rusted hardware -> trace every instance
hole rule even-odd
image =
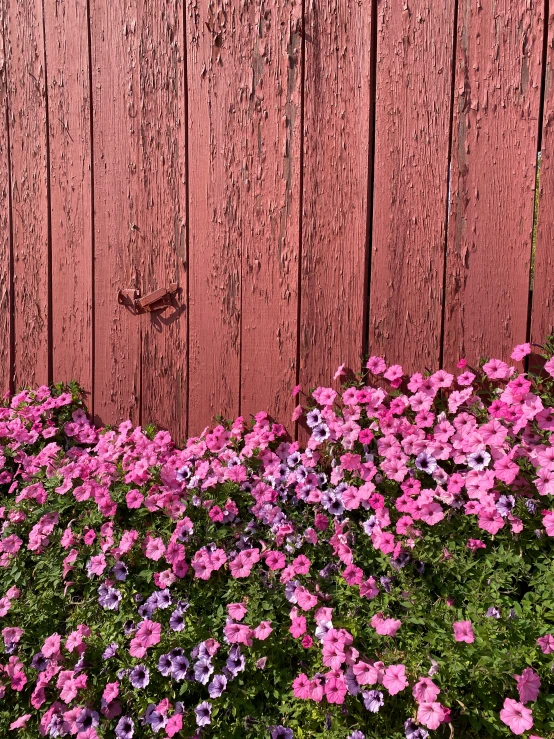
[[[168,288],[161,288],[140,298],[140,292],[136,289],[119,290],[118,295],[118,303],[133,309],[133,312],[137,314],[148,312],[161,311],[171,305],[171,299],[178,289],[178,283],[171,283]]]

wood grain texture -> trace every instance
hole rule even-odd
[[[251,7],[248,15],[247,46],[243,60],[245,93],[242,99],[244,127],[243,139],[246,182],[241,193],[242,207],[242,271],[241,414],[247,418],[263,409],[288,426],[294,405],[291,391],[296,383],[298,288],[302,66],[301,51],[302,3],[298,0],[270,0]]]
[[[140,260],[142,265],[141,290],[142,296],[177,281],[181,290],[171,306],[162,312],[146,313],[141,316],[142,330],[142,422],[155,424],[169,429],[178,441],[186,436],[187,392],[186,233],[185,139],[185,85],[184,14],[182,0],[166,0],[162,5],[149,1],[141,1],[138,19],[139,109],[140,131],[139,174],[139,200],[141,204],[138,215]]]
[[[443,287],[443,275],[448,187],[448,166],[454,20],[454,3],[450,0],[421,0],[408,4],[386,0],[378,5],[377,30],[377,60],[372,252],[370,286],[370,320],[369,353],[379,355],[411,372],[425,367],[438,368],[440,359]]]
[[[548,37],[545,76],[545,87],[539,189],[539,195],[533,289],[531,325],[531,342],[542,345],[548,335],[554,332],[554,86],[553,82],[554,62],[554,10],[551,10],[548,20]]]
[[[47,121],[45,56],[41,0],[4,0],[6,14],[5,45],[9,108],[13,252],[14,256],[14,328],[15,332],[14,383],[16,388],[26,385],[34,386],[49,383],[49,227],[48,220],[49,202],[47,160]]]
[[[90,404],[92,387],[92,221],[90,83],[87,0],[59,0],[55,3],[45,3],[45,30],[48,79],[52,254],[52,352],[53,378],[55,382],[77,380],[85,392],[85,401]]]
[[[200,432],[216,413],[230,418],[238,414],[240,389],[241,278],[244,229],[242,197],[249,179],[244,130],[248,123],[248,105],[253,77],[245,49],[249,49],[248,30],[249,5],[238,0],[187,0],[187,30],[189,129],[189,372],[189,433]]]
[[[137,118],[140,109],[138,68],[137,1],[133,0],[91,0],[90,9],[92,66],[94,199],[94,352],[94,412],[97,423],[115,423],[128,418],[138,424],[140,417],[141,357],[140,317],[117,303],[118,289],[140,288],[142,280],[139,245],[142,201],[140,196],[139,161],[140,122]]]
[[[445,318],[444,364],[451,369],[462,355],[474,363],[482,354],[507,359],[514,345],[526,340],[528,297],[541,71],[543,3],[536,0],[503,0],[494,4],[460,0],[459,7],[452,153],[451,204],[449,221]]]
[[[0,395],[9,390],[11,386],[13,359],[11,341],[11,324],[12,316],[11,293],[11,237],[9,171],[8,132],[8,112],[6,58],[4,46],[5,13],[3,4],[3,0],[0,0]]]
[[[363,348],[365,281],[367,266],[367,208],[370,128],[370,108],[371,0],[350,3],[346,0],[308,0],[306,7],[304,151],[300,351],[300,382],[304,390],[321,382],[327,385],[337,366],[342,363],[356,370],[360,368]]]

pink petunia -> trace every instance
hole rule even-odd
[[[227,610],[231,618],[236,621],[241,621],[247,613],[247,607],[242,603],[232,603],[227,605]]]
[[[306,633],[306,618],[303,616],[298,616],[293,618],[289,631],[294,638],[298,638]]]
[[[161,638],[161,624],[147,619],[145,619],[139,626],[133,639],[131,640],[129,652],[132,656],[139,658],[143,657],[146,653],[147,649],[159,643]]]
[[[389,691],[390,695],[395,695],[408,687],[408,681],[405,674],[405,667],[402,663],[398,665],[392,665],[386,668],[383,680],[384,687]]]
[[[550,634],[543,635],[545,636],[537,638],[537,642],[540,647],[542,652],[546,654],[554,653],[554,636]]]
[[[536,701],[541,687],[541,682],[538,674],[531,668],[527,667],[523,671],[521,675],[515,675],[513,676],[517,683],[517,688],[521,703],[524,704],[531,702]]]
[[[525,343],[516,346],[510,356],[516,361],[520,361],[531,352],[531,348],[530,343]]]
[[[299,674],[293,682],[293,693],[296,698],[305,699],[309,699],[311,691],[311,686],[309,678],[303,673]]]
[[[421,677],[415,685],[414,685],[412,690],[414,697],[418,703],[433,703],[436,699],[440,692],[440,690],[436,684],[428,677]]]
[[[59,634],[55,633],[46,639],[42,647],[42,652],[45,658],[52,657],[58,653],[60,649],[61,638]]]
[[[259,625],[252,631],[253,637],[261,641],[267,639],[273,630],[270,621],[261,621]]]
[[[229,643],[234,644],[234,643],[243,644],[247,646],[252,646],[252,631],[249,626],[240,624],[231,623],[224,626],[224,631]]]
[[[27,722],[31,718],[31,714],[25,714],[14,721],[10,725],[10,730],[13,730],[25,727]]]
[[[521,735],[533,726],[532,712],[522,704],[510,698],[506,698],[502,709],[500,712],[500,718],[503,723],[507,725],[514,734]]]
[[[161,538],[149,538],[146,544],[145,551],[145,556],[149,559],[154,561],[158,561],[164,555],[165,551],[165,546]]]
[[[401,626],[401,620],[389,618],[384,619],[382,613],[377,613],[372,617],[371,622],[372,627],[375,628],[378,634],[394,637]]]
[[[438,728],[441,723],[443,723],[448,714],[444,707],[441,703],[435,702],[423,702],[418,705],[417,718],[418,722],[430,729],[434,730]]]
[[[470,643],[474,642],[475,637],[473,631],[472,625],[470,621],[460,621],[453,624],[454,637],[457,642],[463,642]]]
[[[104,689],[102,697],[108,704],[112,702],[119,694],[119,682],[116,681],[112,683],[108,683]]]
[[[182,714],[174,714],[167,722],[165,729],[166,733],[168,737],[172,737],[180,732],[182,728],[183,718]]]
[[[273,551],[269,550],[264,553],[266,563],[270,570],[275,570],[284,569],[286,561],[285,555],[281,552]]]

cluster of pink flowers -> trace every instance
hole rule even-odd
[[[392,391],[356,382],[342,392],[319,386],[293,414],[311,434],[304,450],[262,412],[248,425],[242,417],[188,440],[183,450],[175,447],[167,431],[149,434],[125,421],[115,430],[96,430],[80,408],[63,424],[63,443],[52,414],[73,402],[69,392],[54,397],[47,388],[19,393],[0,413],[0,436],[5,448],[0,458],[0,481],[7,489],[6,505],[0,508],[0,568],[7,570],[24,555],[39,558],[54,546],[61,550],[64,587],[69,597],[77,583],[93,583],[106,618],[132,600],[122,584],[138,560],[153,568],[154,592],[145,600],[132,603],[140,620],[128,628],[125,656],[131,667],[120,668],[121,678],[104,682],[99,705],[91,706],[81,698],[91,686],[84,659],[93,633],[92,624],[81,624],[67,634],[51,633],[30,665],[21,660],[27,631],[9,620],[12,606],[21,593],[12,585],[0,599],[0,617],[7,620],[1,634],[9,657],[0,667],[0,693],[20,692],[32,681],[31,707],[41,713],[40,735],[74,734],[80,739],[95,739],[100,721],[115,721],[117,737],[131,739],[138,717],[124,714],[121,683],[139,691],[149,684],[149,660],[159,660],[158,672],[170,681],[188,679],[206,687],[210,699],[217,700],[244,665],[244,653],[270,638],[277,628],[271,619],[242,623],[250,610],[244,601],[227,603],[225,624],[186,655],[178,647],[158,655],[165,638],[182,632],[187,604],[182,599],[190,583],[216,581],[225,573],[234,585],[255,575],[276,584],[287,600],[285,635],[316,655],[326,671],[291,676],[291,691],[298,700],[342,705],[348,696],[359,697],[370,714],[378,712],[388,696],[411,692],[420,737],[452,720],[451,708],[437,700],[442,689],[433,680],[434,666],[426,677],[408,667],[406,660],[369,658],[356,632],[343,627],[322,584],[326,570],[316,572],[303,547],[326,548],[343,586],[376,608],[364,626],[391,655],[405,628],[403,620],[379,604],[391,578],[378,578],[357,555],[356,542],[361,540],[398,570],[413,560],[427,534],[442,521],[463,517],[474,527],[464,546],[477,555],[502,530],[516,538],[529,524],[539,537],[554,537],[554,447],[550,444],[554,412],[531,379],[500,360],[491,359],[478,371],[460,361],[458,376],[444,371],[406,376],[399,364],[388,367],[380,356],[367,361],[368,375],[386,379]],[[515,679],[513,697],[506,697],[498,718],[517,736],[533,728],[532,707],[542,688],[538,673],[527,665]],[[142,720],[171,737],[181,731],[186,711],[180,703],[164,697]],[[69,496],[103,519],[97,529],[62,517],[55,505]],[[473,621],[466,619],[452,622],[451,640],[465,650],[477,640]],[[164,520],[162,530],[125,528],[125,516],[144,513]],[[237,534],[199,541],[196,537],[198,522],[216,532],[228,527]],[[211,704],[207,700],[194,708],[198,729],[210,725]],[[554,636],[544,632],[536,639],[544,656],[554,652]],[[248,525],[234,492],[248,497]],[[529,345],[520,345],[511,356],[519,362],[530,352]],[[25,727],[32,715],[27,713],[13,721],[12,728]],[[554,378],[554,359],[544,369]],[[109,661],[113,644],[102,645]],[[310,525],[299,526],[297,510]],[[256,669],[264,669],[265,657],[256,660]],[[445,540],[443,558],[451,557]],[[342,366],[336,376],[347,376]]]

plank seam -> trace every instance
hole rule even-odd
[[[91,389],[90,406],[89,411],[92,418],[94,418],[95,386],[95,363],[96,359],[95,348],[95,235],[94,220],[95,216],[94,205],[94,149],[93,106],[92,50],[91,27],[91,19],[90,0],[87,0],[87,26],[89,93],[90,161],[90,178],[91,196],[90,200],[91,216],[90,221],[91,231],[91,330]]]
[[[362,330],[362,345],[361,370],[362,376],[367,377],[364,366],[364,361],[369,351],[371,273],[372,263],[373,229],[375,178],[376,118],[377,61],[377,19],[378,15],[377,0],[372,0],[371,7],[371,37],[370,60],[370,98],[369,121],[368,154],[367,214],[365,256],[366,263],[364,270],[364,300]]]
[[[5,84],[6,88],[5,109],[7,141],[8,195],[9,265],[9,274],[8,279],[10,324],[9,347],[9,393],[15,393],[15,309],[14,260],[12,186],[11,147],[10,124],[10,117],[9,112],[11,108],[9,101],[8,66],[8,54],[6,38],[7,13],[3,0],[0,7],[1,13],[3,45],[5,56]]]
[[[535,173],[533,195],[533,215],[531,235],[531,250],[529,264],[529,291],[526,334],[526,342],[530,342],[531,338],[533,300],[534,256],[534,238],[537,228],[540,204],[540,192],[536,193],[537,185],[537,175],[539,174],[540,158],[542,147],[544,107],[546,91],[546,72],[549,29],[549,0],[544,0],[543,41],[541,63],[541,82],[538,119],[537,148],[535,163]],[[525,359],[524,367],[525,371],[529,371],[529,354]]]
[[[297,289],[297,337],[296,360],[296,386],[300,381],[301,326],[302,279],[303,215],[304,173],[304,122],[305,100],[305,73],[306,23],[305,0],[302,0],[301,7],[302,7],[301,58],[300,93],[300,108],[299,177],[299,221]],[[294,439],[298,440],[299,425],[297,420],[295,426]]]
[[[48,91],[48,79],[46,49],[46,33],[44,0],[42,0],[42,22],[43,38],[45,93],[46,143],[46,193],[47,215],[47,272],[48,276],[47,283],[48,296],[47,301],[48,319],[47,317],[48,335],[48,366],[47,370],[49,383],[53,383],[53,323],[52,306],[53,302],[52,289],[52,256],[51,191],[50,152],[49,96]]]
[[[187,25],[186,0],[183,4],[183,37],[184,59],[184,112],[185,124],[184,128],[185,166],[185,267],[186,271],[185,278],[186,334],[186,397],[185,401],[186,415],[185,434],[189,436],[190,402],[190,279],[190,260],[189,255],[190,251],[189,184],[189,105],[188,97],[189,89]]]
[[[447,263],[449,223],[451,195],[452,146],[453,142],[454,108],[456,73],[457,41],[458,35],[458,20],[459,0],[456,0],[454,8],[452,54],[451,79],[451,93],[449,119],[449,127],[447,169],[446,175],[447,179],[447,190],[443,257],[441,321],[439,352],[439,367],[442,368],[444,363],[444,349],[446,314],[447,282]]]

